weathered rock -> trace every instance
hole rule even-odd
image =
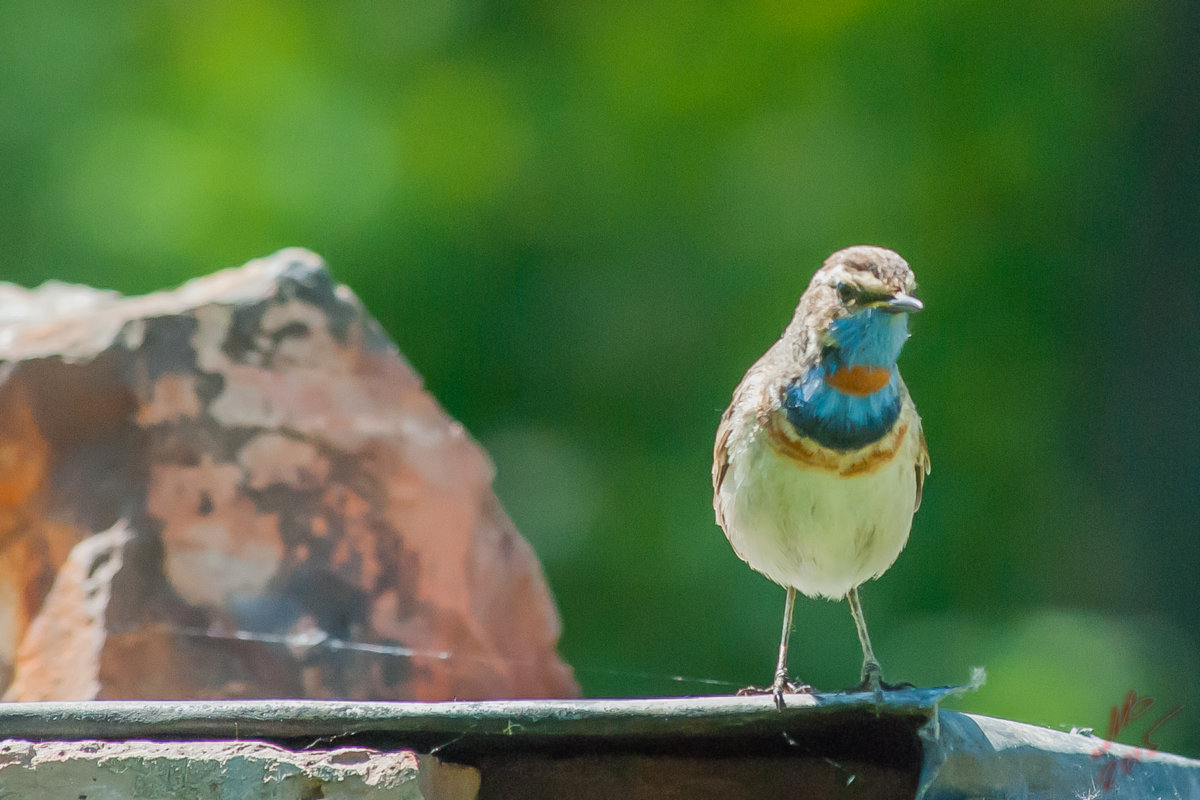
[[[196,742],[108,741],[73,741],[39,742],[9,739],[0,741],[0,779],[9,797],[147,800],[172,797],[235,798],[242,800],[301,800],[330,797],[352,800],[471,800],[478,795],[478,772],[407,751],[385,752],[360,747],[296,751],[261,742],[225,741]]]
[[[577,685],[555,651],[560,626],[539,566],[491,492],[492,467],[485,454],[441,408],[348,288],[333,283],[315,254],[292,250],[195,280],[174,291],[134,297],[52,282],[34,291],[0,284],[0,668],[7,699],[298,697],[422,699],[573,696]]]

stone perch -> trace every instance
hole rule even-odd
[[[558,618],[538,562],[491,492],[492,466],[483,451],[428,393],[382,329],[347,287],[333,283],[317,255],[295,249],[186,283],[177,290],[136,297],[51,281],[34,291],[0,283],[0,682],[7,700],[272,697],[418,700],[569,697],[579,693],[570,669],[557,657]]]

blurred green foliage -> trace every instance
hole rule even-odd
[[[0,277],[32,286],[50,277],[142,293],[294,244],[318,250],[388,328],[436,395],[494,454],[500,497],[541,556],[564,617],[563,651],[590,695],[701,693],[770,680],[783,594],[734,557],[711,518],[709,472],[714,427],[740,375],[780,332],[812,272],[830,251],[857,242],[893,246],[915,266],[926,304],[901,363],[924,418],[934,466],[909,547],[889,574],[863,591],[877,649],[891,679],[963,683],[972,664],[989,667],[990,683],[962,706],[1054,726],[1105,726],[1129,688],[1184,711],[1155,733],[1163,747],[1200,756],[1197,565],[1200,561],[1200,302],[1196,257],[1200,216],[1200,5],[1104,0],[905,3],[871,0],[838,3],[484,2],[417,0],[401,3],[0,2]],[[823,688],[857,681],[858,647],[846,605],[804,600],[798,608],[792,670]]]

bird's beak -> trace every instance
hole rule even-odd
[[[920,300],[913,296],[903,292],[898,292],[890,298],[880,301],[877,306],[880,310],[889,313],[911,313],[919,311],[923,309],[923,304]]]

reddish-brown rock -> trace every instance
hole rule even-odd
[[[34,291],[0,284],[0,678],[10,700],[117,698],[313,697],[423,699],[571,696],[578,692],[570,670],[557,656],[558,619],[537,561],[491,492],[492,465],[476,443],[446,415],[351,291],[333,283],[315,254],[292,250],[193,281],[174,291],[134,297],[52,282]]]

